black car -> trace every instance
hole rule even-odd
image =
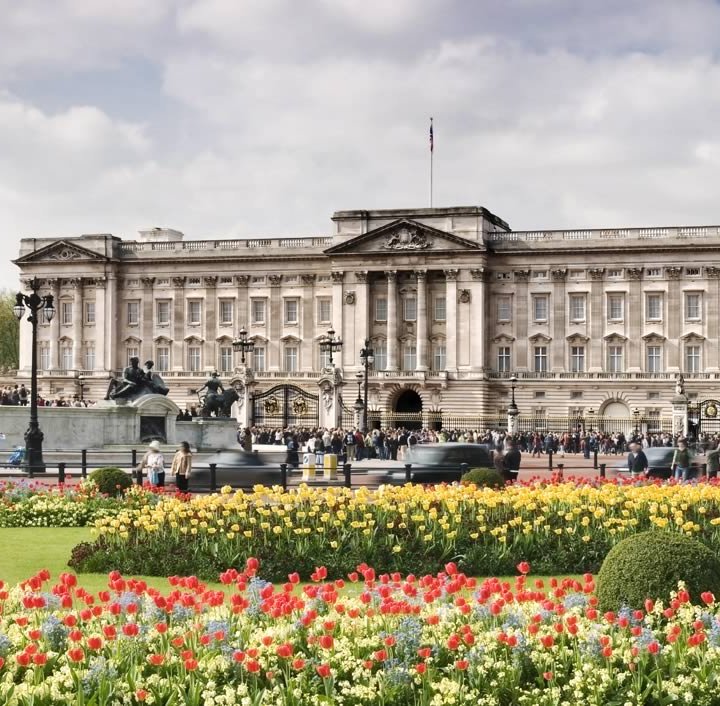
[[[643,450],[648,461],[648,477],[655,478],[668,479],[673,476],[672,467],[672,462],[676,447],[650,447]],[[689,477],[699,477],[701,468],[698,460],[691,458],[690,468]],[[629,473],[626,460],[614,465],[614,470],[618,473]]]
[[[194,461],[189,483],[189,491],[210,491],[210,463],[216,464],[216,490],[226,485],[235,488],[250,489],[254,486],[260,484],[268,487],[280,484],[281,480],[279,464],[266,462],[259,454],[234,449],[232,450],[222,450],[201,460]]]
[[[493,468],[493,463],[490,448],[484,444],[474,444],[449,442],[441,444],[418,445],[411,447],[404,463],[411,465],[410,472],[410,482],[428,484],[459,481],[464,471],[476,468]],[[401,484],[407,482],[406,468],[392,470],[384,481],[391,484]]]

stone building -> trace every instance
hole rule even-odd
[[[368,409],[375,424],[415,414],[432,424],[497,424],[504,420],[510,397],[510,377],[518,376],[515,394],[521,415],[536,426],[564,427],[572,420],[626,419],[658,430],[670,416],[677,375],[683,374],[689,396],[714,397],[720,386],[718,339],[720,291],[720,226],[568,230],[512,231],[506,222],[480,206],[406,210],[346,211],[334,213],[332,234],[315,237],[189,241],[178,231],[160,228],[141,232],[134,242],[103,234],[65,238],[25,238],[17,262],[22,282],[36,277],[56,299],[57,315],[50,324],[43,323],[39,335],[40,390],[47,395],[103,397],[109,376],[122,368],[131,356],[154,360],[180,407],[197,400],[192,392],[213,369],[230,380],[240,361],[231,344],[243,325],[256,346],[248,361],[257,395],[286,382],[315,394],[327,359],[319,344],[331,327],[345,343],[333,359],[343,378],[346,413],[357,396],[356,374],[362,370],[358,353],[368,337],[376,358],[369,375]],[[22,326],[20,379],[30,373],[30,326]]]

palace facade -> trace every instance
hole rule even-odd
[[[670,416],[677,375],[683,374],[689,397],[717,397],[720,390],[719,325],[720,283],[720,226],[566,230],[512,231],[507,223],[480,206],[407,210],[345,211],[334,213],[332,234],[316,237],[222,240],[188,240],[178,231],[161,228],[144,231],[133,242],[104,234],[64,238],[25,238],[16,261],[22,282],[39,278],[43,292],[55,295],[56,317],[39,327],[40,394],[51,396],[103,398],[110,376],[117,374],[132,356],[153,360],[180,407],[198,401],[193,392],[213,369],[228,381],[241,361],[231,344],[243,325],[256,346],[248,361],[258,393],[287,381],[316,394],[321,371],[330,363],[319,344],[331,327],[344,341],[333,362],[342,374],[347,407],[357,398],[356,374],[363,371],[358,353],[368,338],[376,356],[369,372],[368,408],[375,414],[433,413],[447,423],[472,417],[504,420],[511,394],[509,377],[518,376],[515,396],[521,414],[538,418],[639,417],[651,428]],[[30,326],[22,325],[20,380],[30,376]]]

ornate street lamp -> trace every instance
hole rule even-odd
[[[593,417],[595,413],[595,410],[591,407],[587,409],[587,416],[589,417]],[[592,432],[592,420],[590,420],[590,424],[588,430],[587,428],[587,432]]]
[[[335,337],[335,330],[331,328],[327,331],[327,335],[320,340],[319,345],[321,352],[325,353],[329,353],[329,366],[333,368],[333,353],[341,350],[343,343],[339,337]]]
[[[635,423],[635,428],[634,433],[636,439],[639,435],[639,428],[640,410],[638,407],[634,407],[632,411]]]
[[[364,405],[363,400],[361,396],[361,387],[363,380],[363,373],[359,372],[355,374],[358,387],[358,391],[357,398],[353,407],[356,413],[358,421],[360,421],[362,413],[364,409]]]
[[[25,434],[27,468],[32,472],[45,472],[46,468],[42,457],[42,444],[44,436],[39,426],[37,408],[37,330],[39,315],[41,310],[46,321],[51,321],[55,313],[52,294],[41,296],[37,293],[41,285],[36,278],[29,284],[33,294],[27,295],[20,292],[16,293],[16,303],[12,310],[18,320],[23,319],[26,307],[29,312],[27,319],[32,324],[31,365],[30,418],[29,426]]]
[[[507,411],[508,419],[508,433],[512,436],[518,433],[517,424],[517,419],[519,412],[515,398],[515,389],[519,380],[514,373],[510,379],[511,389],[511,401]]]
[[[362,420],[362,429],[365,434],[368,432],[368,398],[369,376],[369,368],[374,364],[374,352],[370,345],[370,340],[365,338],[364,346],[360,351],[360,360],[364,370],[364,402]]]
[[[254,341],[248,339],[248,332],[243,326],[239,332],[238,337],[233,341],[232,345],[235,352],[241,352],[241,364],[245,366],[246,360],[246,354],[252,353],[254,349]]]
[[[79,390],[79,399],[82,403],[84,400],[85,380],[87,379],[82,375],[78,375],[77,379]]]

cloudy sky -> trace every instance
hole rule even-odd
[[[710,0],[127,0],[0,0],[0,232],[7,257],[0,262],[0,278],[9,283],[17,276],[11,263],[21,237],[109,232],[129,239],[145,227],[169,226],[196,238],[327,234],[333,210],[356,208],[423,207],[428,205],[428,116],[435,116],[435,205],[484,205],[518,229],[720,223],[720,202],[716,193],[720,163],[720,5]]]

